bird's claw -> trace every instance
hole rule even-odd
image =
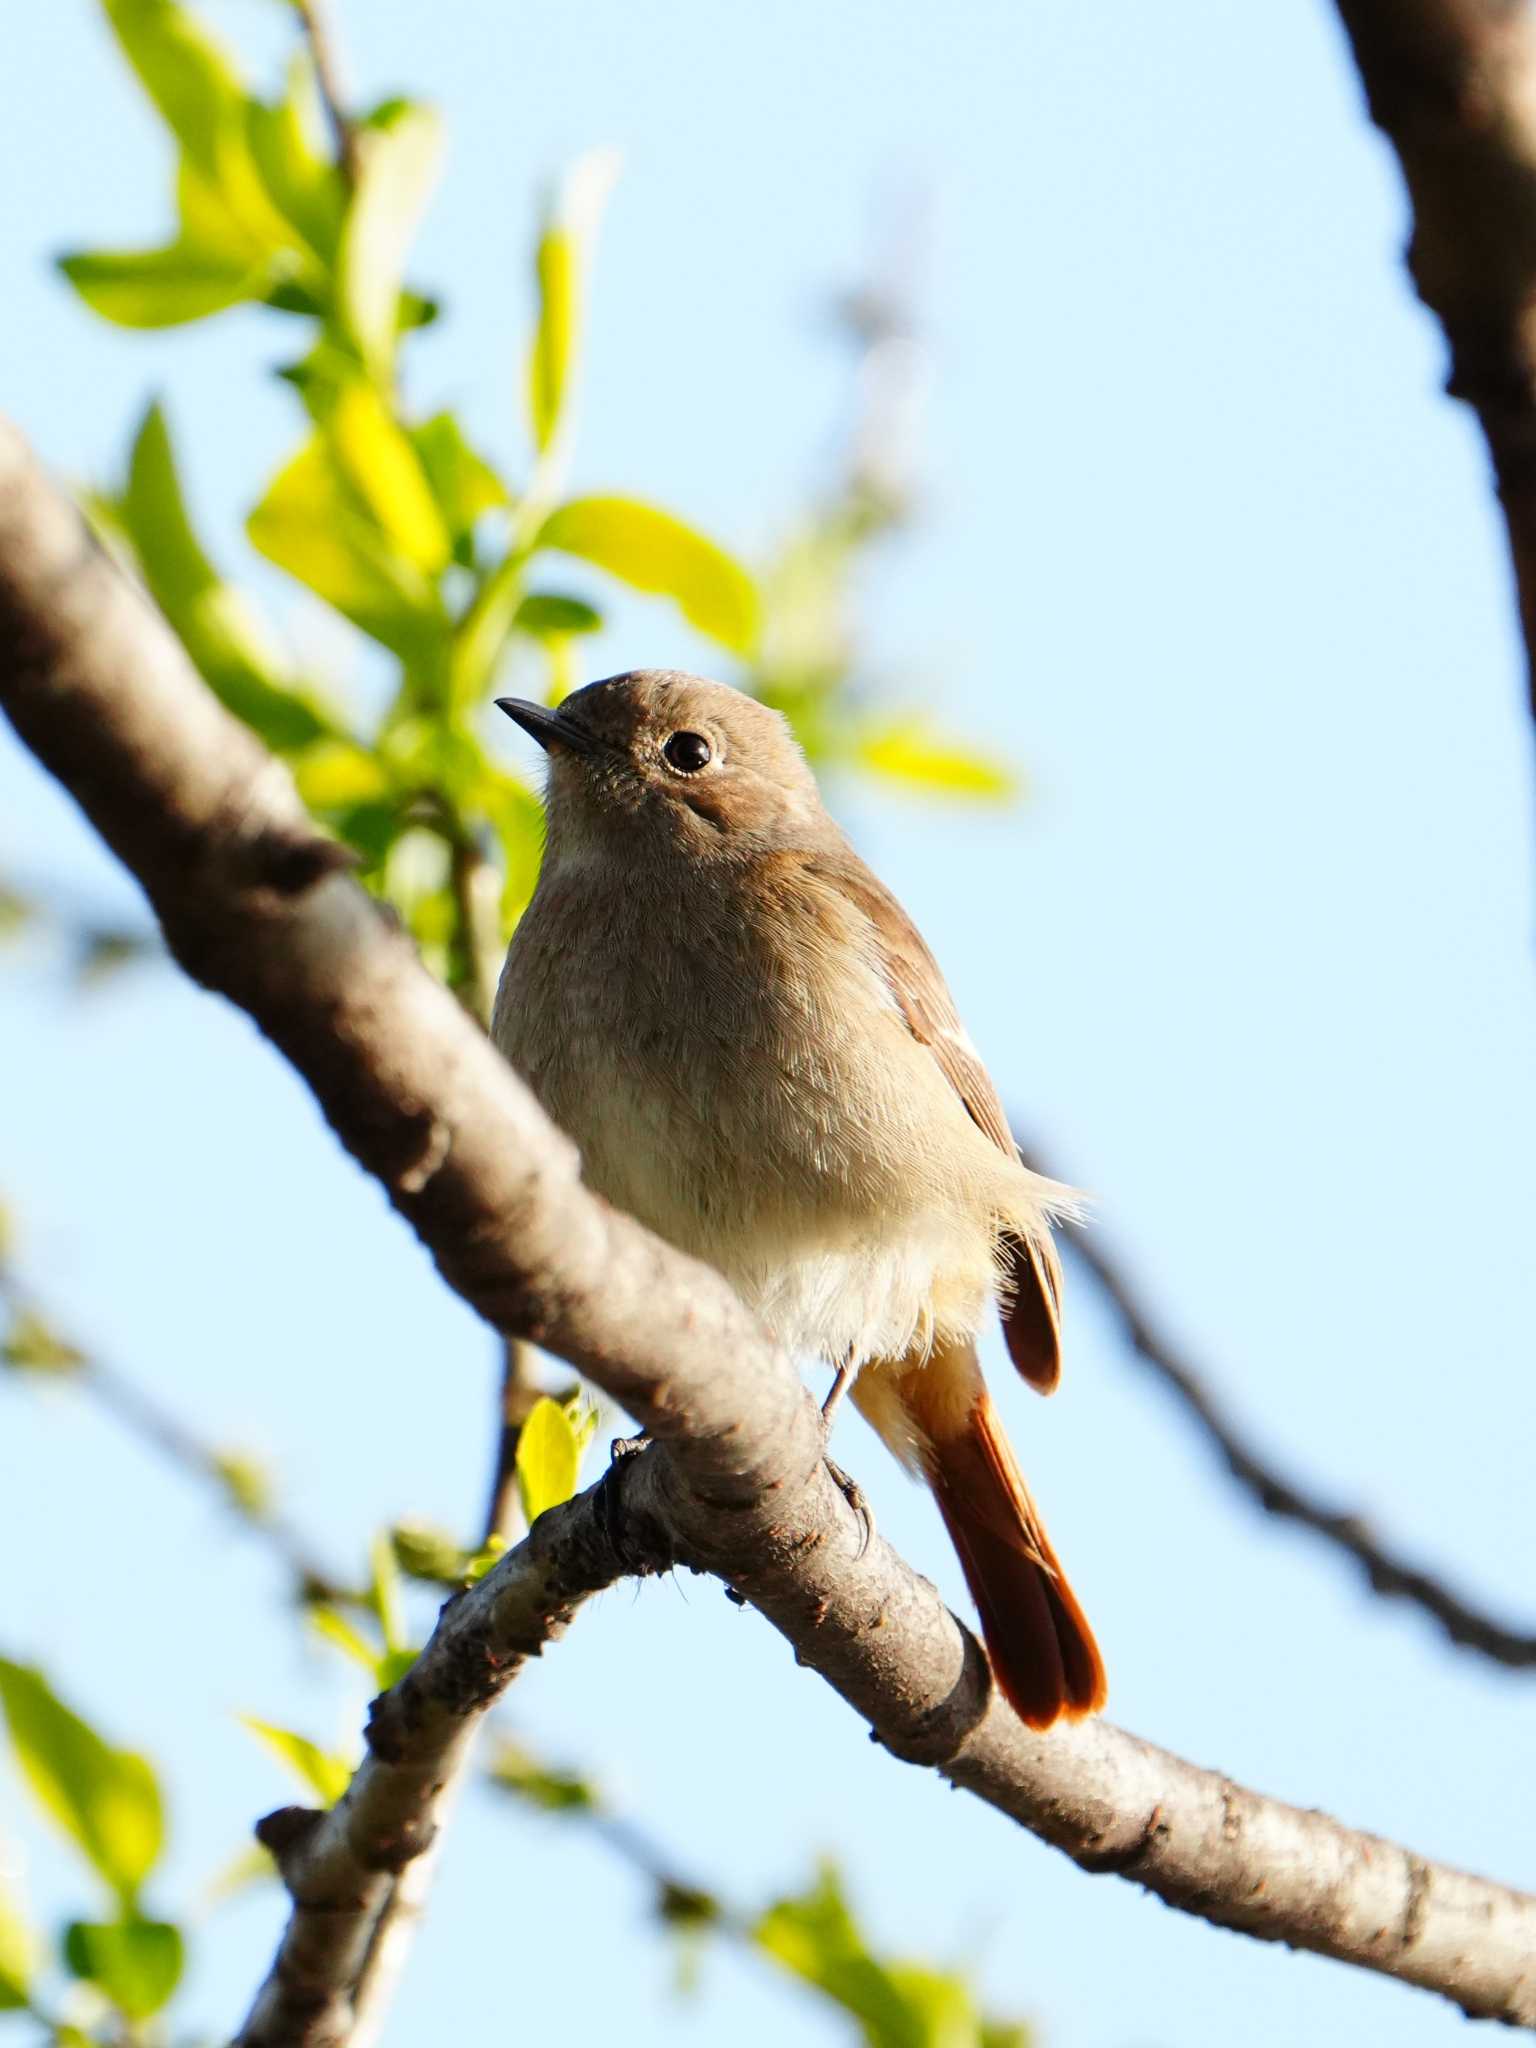
[[[829,1474],[843,1496],[860,1520],[862,1533],[855,1559],[862,1559],[870,1547],[876,1534],[876,1524],[873,1510],[862,1488],[841,1466],[824,1454],[824,1463]]]

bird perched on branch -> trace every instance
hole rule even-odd
[[[1001,1106],[924,940],[825,811],[813,776],[782,717],[734,689],[673,671],[638,671],[589,685],[554,710],[508,698],[499,704],[549,755],[546,844],[536,890],[512,940],[494,1011],[493,1037],[550,1114],[579,1144],[587,1183],[677,1247],[717,1267],[789,1352],[818,1355],[836,1370],[828,1418],[844,1388],[898,1459],[931,1486],[978,1608],[993,1671],[1017,1713],[1035,1729],[1098,1710],[1106,1694],[1100,1653],[1046,1535],[980,1374],[974,1339],[998,1308],[1013,1364],[1040,1393],[1059,1379],[1058,1268],[1049,1226],[1074,1198],[1021,1164]]]

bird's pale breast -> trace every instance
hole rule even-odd
[[[676,1245],[719,1266],[790,1347],[823,1355],[898,1355],[933,1325],[971,1330],[987,1310],[999,1217],[1017,1202],[1010,1164],[975,1128],[930,1054],[910,1036],[854,910],[829,891],[781,884],[773,904],[741,901],[753,873],[688,873],[669,889],[656,873],[616,878],[610,866],[573,860],[546,871],[513,942],[497,1003],[495,1037],[553,1117],[578,1142],[588,1183]],[[575,928],[585,935],[580,948],[561,940]]]

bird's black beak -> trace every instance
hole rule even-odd
[[[578,754],[589,754],[593,749],[593,737],[576,723],[559,712],[528,701],[510,697],[495,699],[497,707],[529,734],[547,751],[558,749]]]

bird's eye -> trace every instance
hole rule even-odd
[[[686,730],[672,733],[662,748],[663,757],[671,767],[681,773],[691,775],[700,772],[712,759],[712,749],[709,740],[702,734]]]

